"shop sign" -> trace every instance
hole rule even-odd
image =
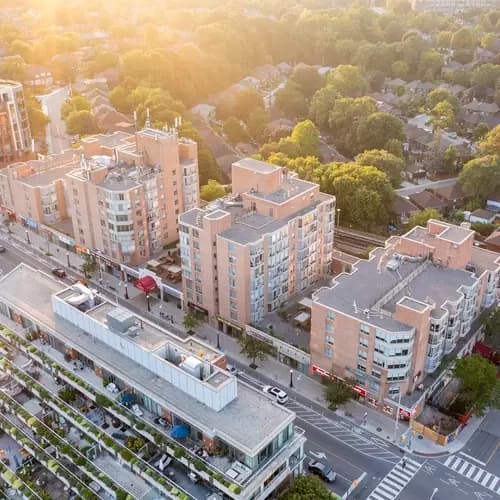
[[[63,243],[70,246],[74,246],[75,245],[74,241],[67,237],[62,235],[59,235],[58,239]]]

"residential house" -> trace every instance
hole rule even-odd
[[[489,210],[493,211],[500,212],[500,195],[496,195],[498,196],[489,197],[486,202],[486,208]]]
[[[41,86],[48,87],[52,86],[53,82],[52,74],[50,69],[44,66],[31,64],[26,66],[26,77],[23,83],[27,86]]]
[[[414,204],[421,210],[426,209],[436,209],[439,213],[443,213],[445,206],[444,201],[429,190],[425,190],[420,192],[409,195],[409,200]]]
[[[396,196],[393,211],[396,217],[398,225],[403,225],[407,223],[412,215],[416,213],[420,210],[408,197],[400,196]]]
[[[491,128],[493,128],[500,123],[500,107],[495,103],[481,101],[474,98],[470,103],[463,105],[460,115],[460,119],[471,129],[480,123],[485,123]]]
[[[463,206],[467,200],[467,196],[463,192],[459,184],[455,182],[455,183],[451,185],[433,189],[434,194],[443,200],[445,204],[445,210],[447,211],[454,210]]]
[[[485,209],[479,209],[475,210],[471,212],[468,219],[470,223],[493,224],[497,217],[497,212]]]
[[[484,240],[484,243],[487,249],[495,252],[500,253],[500,230],[498,229],[497,229]]]

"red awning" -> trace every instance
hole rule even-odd
[[[476,342],[473,348],[473,353],[477,353],[484,357],[488,359],[492,356],[493,352],[494,352],[493,349],[479,341],[477,342]]]
[[[135,281],[134,286],[142,291],[147,294],[156,289],[157,289],[157,285],[154,279],[150,276],[147,275]]]

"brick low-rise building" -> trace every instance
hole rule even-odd
[[[294,294],[307,288],[328,272],[332,259],[335,197],[321,193],[317,184],[301,180],[284,168],[248,158],[235,162],[232,167],[232,194],[228,199],[216,201],[204,209],[193,209],[180,216],[180,245],[182,264],[184,301],[187,305],[206,314],[211,321],[221,329],[240,330],[247,324],[260,322],[266,313],[274,311]]]
[[[311,347],[312,371],[324,375],[333,375],[356,380],[356,388],[369,404],[390,414],[395,414],[396,402],[401,396],[401,406],[408,414],[418,412],[424,400],[422,387],[427,375],[436,371],[445,355],[451,354],[471,335],[473,322],[483,308],[491,306],[495,302],[500,265],[498,254],[473,246],[474,230],[431,219],[426,228],[417,226],[403,236],[389,238],[385,247],[373,250],[368,260],[361,260],[352,266],[352,273],[337,275],[331,288],[321,288],[313,294],[311,329]]]

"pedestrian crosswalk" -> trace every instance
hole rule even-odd
[[[461,475],[482,486],[500,495],[500,477],[497,476],[455,455],[450,455],[444,463],[445,466]]]
[[[370,494],[367,498],[367,500],[392,500],[396,498],[421,468],[423,464],[407,457],[403,457],[396,465],[383,479],[375,489]]]

